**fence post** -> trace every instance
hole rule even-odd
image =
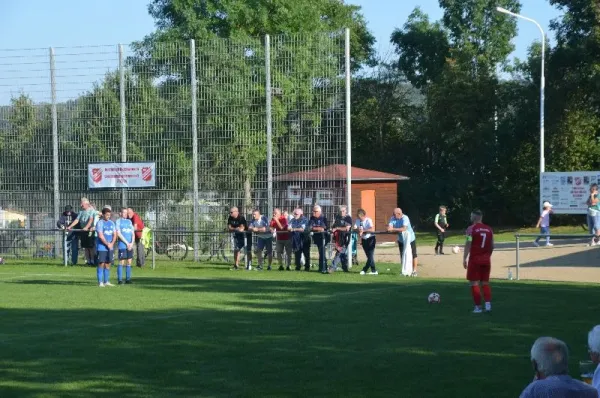
[[[272,98],[271,75],[271,64],[270,41],[270,36],[265,34],[265,74],[266,110],[266,130],[267,152],[267,182],[268,214],[272,214],[273,210],[273,166],[272,143]]]
[[[516,239],[516,279],[519,280],[520,262],[520,257],[519,259],[520,251],[520,238],[519,234],[517,234],[515,235]]]
[[[351,83],[350,40],[350,29],[346,27],[345,32],[345,112],[346,142],[346,190],[347,214],[352,215],[352,183],[351,160],[351,110]],[[350,252],[347,256],[347,266],[349,270],[352,265],[352,235],[350,232],[349,248]]]
[[[49,50],[50,66],[51,100],[52,135],[53,167],[53,200],[54,220],[58,219],[60,215],[60,202],[59,179],[59,152],[58,133],[57,110],[56,79],[55,55],[54,50],[51,46]],[[54,246],[59,247],[59,238],[56,234],[53,242],[55,242]]]
[[[190,70],[192,117],[192,126],[193,172],[193,230],[194,262],[199,262],[199,255],[198,251],[199,247],[199,237],[197,232],[199,229],[199,215],[198,168],[198,143],[197,120],[197,91],[196,68],[195,46],[195,42],[192,38],[190,41]]]
[[[126,117],[125,80],[125,75],[123,51],[123,47],[120,43],[118,46],[119,62],[119,67],[120,81],[119,85],[120,91],[120,107],[121,141],[121,162],[127,162],[127,152],[126,129]],[[122,188],[122,206],[127,208],[127,192],[126,188]]]
[[[151,236],[151,244],[152,262],[152,268],[154,271],[155,267],[155,231],[152,231]]]
[[[63,264],[65,267],[68,266],[68,261],[67,238],[67,234],[66,229],[62,229],[63,239]]]

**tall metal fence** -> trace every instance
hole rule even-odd
[[[330,217],[334,206],[346,202],[347,129],[350,123],[346,102],[349,97],[349,31],[287,36],[265,37],[248,40],[227,39],[151,44],[143,42],[125,45],[18,50],[0,50],[0,216],[0,227],[51,228],[67,203],[77,208],[80,198],[86,196],[98,207],[108,204],[114,208],[124,205],[131,206],[154,228],[214,229],[225,225],[229,207],[235,205],[247,212],[256,206],[266,213],[275,206],[290,210],[297,206],[308,207],[319,203]],[[157,187],[152,189],[88,190],[87,167],[88,163],[155,161]]]

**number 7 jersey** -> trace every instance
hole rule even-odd
[[[469,265],[473,264],[476,265],[491,265],[491,257],[493,249],[493,231],[491,227],[482,223],[477,223],[470,226],[469,227],[466,232],[467,240],[471,242],[471,246],[469,256]]]

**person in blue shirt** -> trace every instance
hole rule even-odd
[[[374,258],[374,253],[376,245],[376,238],[373,232],[375,231],[374,224],[371,218],[367,217],[366,211],[360,208],[357,212],[357,219],[353,228],[358,232],[363,249],[367,258],[366,264],[360,273],[360,275],[378,275],[378,271],[376,269]]]
[[[292,249],[294,253],[295,261],[295,267],[296,271],[300,271],[302,267],[302,255],[304,254],[305,234],[308,223],[307,219],[303,215],[302,209],[296,208],[293,213],[293,217],[289,224],[289,229],[292,233]],[[309,261],[305,260],[305,270],[309,272],[310,266]]]
[[[416,244],[416,239],[414,231],[408,216],[404,215],[400,207],[393,210],[393,215],[390,220],[387,228],[388,232],[393,232],[398,233],[398,245],[401,259],[405,244],[410,244],[411,246],[413,258],[413,271],[411,276],[416,277],[417,275],[417,268],[418,262]],[[405,242],[401,234],[405,231],[409,231],[409,242]]]
[[[266,254],[268,261],[268,266],[267,270],[271,270],[273,255],[272,240],[273,236],[269,229],[269,222],[265,216],[262,216],[259,210],[255,209],[252,214],[253,218],[251,222],[248,225],[248,231],[252,232],[257,237],[255,250],[255,254],[258,260],[258,265],[257,270],[261,271],[264,260],[264,253]]]
[[[121,208],[120,217],[116,222],[116,226],[118,241],[118,252],[119,264],[117,268],[118,284],[131,284],[131,267],[132,263],[134,242],[135,242],[134,227],[132,222],[128,217],[128,208]],[[123,281],[123,266],[125,266],[126,272],[125,281]]]
[[[110,220],[111,214],[111,210],[105,207],[102,211],[102,217],[96,225],[96,249],[98,260],[97,275],[99,287],[110,286],[114,286],[109,282],[110,272],[110,267],[113,261],[114,247],[117,238],[116,227],[114,222]]]
[[[312,215],[309,220],[309,228],[313,235],[313,242],[317,247],[319,255],[319,273],[328,274],[327,264],[325,256],[325,245],[327,244],[329,224],[326,217],[322,214],[322,210],[320,206],[316,205],[313,208]]]

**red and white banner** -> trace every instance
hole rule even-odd
[[[100,163],[98,164],[88,164],[88,186],[90,189],[123,188],[151,188],[156,186],[156,167],[155,163]]]

